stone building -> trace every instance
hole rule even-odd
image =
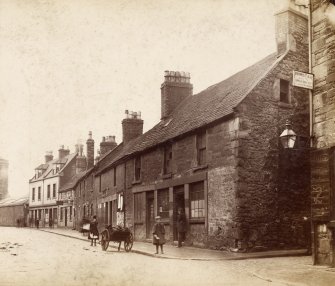
[[[290,8],[276,14],[276,29],[277,51],[244,70],[194,95],[189,73],[166,71],[161,88],[161,121],[143,135],[143,122],[139,113],[126,111],[126,117],[122,122],[123,142],[98,161],[92,170],[93,188],[86,203],[98,216],[100,225],[119,224],[131,227],[137,240],[151,239],[154,216],[160,215],[166,227],[166,237],[171,242],[176,240],[176,214],[179,207],[184,207],[188,223],[187,244],[215,248],[229,248],[255,250],[300,247],[306,247],[306,236],[302,219],[310,213],[309,186],[309,159],[307,151],[295,150],[289,153],[279,144],[279,135],[284,129],[286,120],[293,122],[295,131],[303,138],[309,135],[309,114],[308,91],[292,85],[292,71],[308,72],[308,33],[307,16]],[[80,192],[77,185],[75,193]]]
[[[0,157],[0,200],[5,199],[8,195],[8,161]]]
[[[312,72],[314,76],[313,105],[313,127],[312,131],[313,141],[313,147],[311,153],[311,187],[313,250],[313,259],[315,264],[328,265],[335,266],[335,191],[335,170],[334,166],[335,158],[335,57],[335,2],[327,0],[311,0],[311,6],[312,44],[311,48],[312,66]]]

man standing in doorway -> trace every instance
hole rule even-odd
[[[176,247],[182,247],[182,242],[185,241],[186,227],[186,216],[183,209],[181,208],[178,209],[177,223],[178,241],[178,246]]]

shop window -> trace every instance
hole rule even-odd
[[[190,185],[190,217],[193,218],[201,218],[205,217],[205,211],[204,192],[204,182],[198,182],[200,183],[195,183]]]
[[[134,196],[134,222],[137,223],[143,223],[144,221],[144,193],[135,193]]]
[[[60,211],[60,221],[63,221],[63,216],[64,208],[61,208]]]
[[[32,188],[32,201],[35,201],[35,188]]]
[[[157,210],[159,216],[160,214],[161,218],[169,218],[169,190],[167,189],[162,189],[164,190],[159,190],[157,193]]]
[[[286,103],[290,103],[289,84],[289,82],[285,80],[281,79],[280,80],[280,102]]]
[[[172,172],[172,144],[167,144],[164,148],[164,174],[168,174]]]
[[[134,177],[135,181],[139,181],[141,178],[141,157],[139,156],[135,158],[134,166],[135,170],[134,171],[135,175]]]
[[[206,132],[204,132],[202,133],[197,135],[196,137],[197,155],[197,162],[199,166],[205,165],[207,163],[206,156],[206,136]]]

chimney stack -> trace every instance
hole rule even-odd
[[[131,140],[143,134],[143,121],[141,118],[141,112],[136,112],[125,110],[125,112],[126,118],[122,120],[123,138],[123,143],[126,144]]]
[[[92,131],[89,131],[89,137],[86,142],[87,148],[87,167],[88,169],[94,166],[94,140],[92,138]]]
[[[69,150],[64,149],[64,145],[61,145],[59,150],[58,151],[59,157],[58,155],[59,159],[65,158],[64,157],[69,153],[67,153]]]
[[[290,1],[286,8],[275,14],[275,31],[277,47],[277,52],[278,56],[283,54],[289,50],[305,54],[308,56],[307,51],[308,53],[308,7],[305,8],[302,6],[295,5],[294,2]]]
[[[113,149],[117,146],[117,143],[115,141],[115,136],[106,136],[102,137],[102,142],[100,144],[100,154],[101,156],[108,152],[109,151]]]
[[[164,77],[164,81],[161,86],[161,119],[168,117],[181,102],[188,96],[192,96],[193,92],[193,86],[190,82],[190,73],[186,72],[170,71],[165,71]]]
[[[45,157],[45,163],[47,163],[52,160],[53,160],[53,156],[52,151],[47,151]]]
[[[97,164],[101,157],[101,155],[100,157],[101,153],[99,149],[97,151],[97,156],[95,158],[95,164]]]
[[[76,172],[77,174],[86,170],[87,165],[86,158],[83,153],[84,144],[79,143],[75,145],[76,153],[77,153],[76,162]]]

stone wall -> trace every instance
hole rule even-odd
[[[333,163],[331,158],[335,144],[335,127],[334,123],[335,117],[335,24],[327,17],[329,10],[335,6],[327,0],[311,0],[312,8],[312,72],[314,76],[313,105],[313,119],[314,145],[315,149],[311,155],[311,185],[312,207],[312,215],[314,235],[313,253],[314,263],[318,264],[335,265],[334,252],[335,246],[333,241],[334,233],[334,228],[329,227],[329,221],[335,218],[335,207],[334,194],[335,186],[333,182],[334,170]]]
[[[285,127],[285,122],[288,118],[293,124],[293,128],[297,134],[308,137],[309,126],[308,101],[308,91],[292,86],[292,70],[308,71],[307,57],[306,52],[300,54],[290,51],[280,63],[254,89],[248,97],[239,105],[237,114],[240,118],[238,161],[238,176],[236,200],[238,201],[238,211],[234,223],[240,227],[236,239],[242,248],[260,249],[286,247],[297,247],[306,240],[303,233],[303,216],[309,216],[309,160],[307,151],[299,149],[293,150],[292,156],[280,147],[279,136]],[[290,82],[290,94],[291,100],[289,104],[279,102],[279,96],[277,86],[279,78]]]
[[[312,51],[312,62],[313,72],[315,76],[315,87],[313,93],[314,125],[315,142],[317,148],[322,148],[335,145],[335,129],[334,125],[335,111],[335,25],[330,22],[326,15],[325,11],[328,4],[328,0],[312,0],[312,30],[313,34]]]

